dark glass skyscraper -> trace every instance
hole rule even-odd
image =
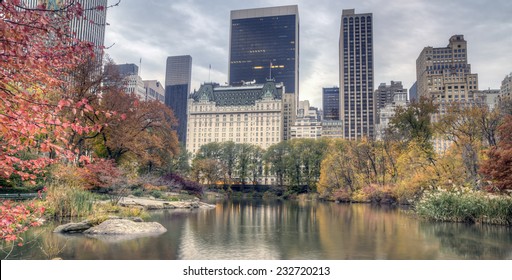
[[[374,133],[375,114],[374,95],[374,71],[373,60],[374,56],[373,49],[373,38],[372,13],[356,14],[354,9],[349,9],[342,12],[339,47],[340,63],[340,119],[343,120],[344,128],[344,138],[349,139],[360,139],[364,137],[374,138]]]
[[[323,104],[323,110],[324,118],[322,119],[329,120],[339,120],[340,114],[339,115],[340,101],[339,88],[337,87],[334,87],[330,88],[323,88],[322,100]]]
[[[283,82],[287,93],[295,93],[298,98],[299,62],[299,30],[298,5],[287,6],[241,10],[231,11],[230,47],[229,70],[229,84],[236,84],[242,82],[254,81],[259,84],[265,83],[270,76],[277,82]]]
[[[178,120],[178,126],[177,130],[179,143],[186,144],[187,115],[188,97],[190,92],[191,84],[192,57],[189,55],[184,55],[182,56],[171,56],[167,58],[166,69],[165,92],[165,104],[173,110],[175,116]]]

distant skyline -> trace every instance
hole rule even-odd
[[[151,0],[144,1],[122,0],[119,6],[108,10],[105,46],[110,47],[106,52],[117,63],[138,63],[142,57],[141,75],[143,79],[157,79],[164,84],[166,60],[168,56],[191,55],[193,59],[192,74],[192,90],[199,89],[200,84],[210,80],[222,84],[228,81],[230,10],[280,6],[297,4],[299,8],[300,34],[300,100],[310,100],[312,106],[321,107],[322,87],[338,86],[338,49],[341,15],[343,9],[355,9],[359,13],[373,13],[375,59],[375,88],[381,83],[388,83],[392,80],[403,82],[404,88],[410,88],[416,79],[416,60],[425,46],[441,47],[447,45],[450,35],[463,34],[468,43],[468,59],[474,73],[479,73],[479,89],[498,89],[505,76],[512,72],[512,2],[505,0],[488,1],[456,0],[451,1],[431,0],[400,0],[396,1],[376,0],[361,1],[349,0],[292,1],[268,0],[243,1],[231,0],[216,2],[205,0],[175,0],[171,1]],[[117,2],[109,0],[109,4]]]

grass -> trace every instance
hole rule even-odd
[[[444,221],[470,223],[485,223],[512,226],[512,197],[506,196],[491,196],[483,192],[459,191],[447,191],[442,190],[433,192],[427,193],[416,203],[415,208],[417,215],[424,218],[437,221]]]
[[[93,211],[93,206],[96,196],[90,192],[83,189],[77,186],[65,186],[55,183],[49,185],[45,203],[46,209],[46,215],[59,219],[66,218],[81,218],[89,216]]]

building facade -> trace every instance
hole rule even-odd
[[[297,108],[297,115],[294,123],[291,127],[290,139],[299,138],[319,139],[322,135],[322,121],[321,114],[317,108],[311,107],[309,101],[305,100],[306,101],[300,101]]]
[[[195,154],[201,146],[213,142],[219,142],[232,141],[236,143],[249,143],[254,144],[264,149],[283,140],[284,134],[283,94],[284,90],[283,84],[269,81],[263,84],[255,84],[236,86],[222,86],[212,83],[202,84],[199,90],[190,95],[188,102],[189,117],[187,124],[187,136],[186,147],[187,151]]]
[[[403,108],[409,106],[407,91],[399,91],[393,94],[393,101],[388,103],[382,108],[378,109],[378,117],[379,121],[376,125],[376,140],[382,140],[385,138],[386,132],[389,127],[390,120],[394,117],[397,107],[402,107]]]
[[[377,89],[375,91],[375,100],[377,109],[384,108],[387,104],[391,104],[395,101],[395,97],[394,99],[395,94],[403,94],[403,93],[407,94],[407,89],[404,89],[401,81],[391,81],[389,86],[385,83],[381,83]],[[406,98],[407,100],[407,96],[406,94]]]
[[[409,90],[408,100],[411,102],[414,102],[419,100],[417,90],[417,82],[414,82],[414,83]]]
[[[492,110],[498,106],[499,106],[499,102],[501,101],[501,93],[500,89],[489,89],[485,90],[479,90],[475,92],[476,99],[475,103],[484,104],[491,110]]]
[[[417,84],[417,92],[419,97],[426,97],[431,98],[442,104],[454,101],[470,102],[475,98],[474,92],[478,90],[478,74],[471,73],[471,66],[468,62],[468,58],[467,43],[464,39],[464,35],[453,35],[449,40],[449,44],[445,47],[433,48],[435,47],[425,47],[420,54],[416,62]]]
[[[122,80],[124,89],[127,94],[134,94],[141,100],[146,101],[146,90],[144,86],[144,83],[142,79],[139,75],[139,67],[134,64],[117,64],[115,65],[109,65],[105,66],[106,68],[106,72],[112,73],[114,75],[119,75]]]
[[[340,120],[324,120],[326,119],[322,120],[322,137],[325,138],[343,138],[343,122]]]
[[[165,101],[165,91],[164,87],[159,81],[155,80],[145,80],[143,81],[146,94],[145,99],[146,101],[150,101],[155,100],[164,103]]]
[[[165,98],[165,104],[173,110],[174,114],[178,121],[177,133],[179,142],[183,144],[186,144],[187,128],[187,112],[188,100],[191,89],[192,56],[188,55],[183,55],[181,56],[172,56],[168,57],[166,63]]]
[[[438,113],[432,116],[432,121],[436,122],[442,115],[446,113],[448,106],[453,103],[457,103],[461,106],[471,106],[483,102],[482,97],[478,90],[478,74],[471,72],[471,66],[468,62],[468,52],[467,43],[463,35],[458,34],[450,37],[447,47],[434,47],[428,46],[423,49],[416,61],[417,89],[418,98],[425,97],[433,100],[438,106]],[[438,137],[432,140],[435,149],[437,153],[443,153],[452,145],[452,141],[445,139],[442,137]]]
[[[354,9],[349,9],[342,12],[339,44],[340,74],[340,118],[343,122],[344,126],[344,138],[349,139],[360,139],[364,137],[374,138],[374,132],[375,115],[374,94],[374,75],[373,28],[372,13],[356,14]]]
[[[230,85],[236,85],[250,81],[260,84],[265,83],[268,78],[284,84],[287,93],[294,93],[298,103],[299,85],[299,26],[298,5],[286,6],[238,10],[231,11],[230,42],[228,74]]]
[[[330,88],[323,88],[322,91],[323,116],[323,120],[340,120],[340,91],[338,87],[332,87]]]
[[[380,124],[381,120],[380,118],[381,114],[381,110],[387,106],[396,102],[395,95],[400,95],[398,99],[403,99],[407,100],[407,89],[404,89],[401,81],[391,81],[389,86],[385,83],[381,83],[375,91],[376,115],[375,119],[376,127]]]
[[[291,128],[296,118],[296,95],[292,93],[284,93],[283,96],[283,140],[287,140],[291,139]],[[285,91],[284,88],[283,91]]]
[[[501,84],[500,90],[500,94],[502,97],[506,97],[510,98],[512,95],[512,71],[510,74],[505,77]]]
[[[96,60],[100,63],[102,62],[103,54],[103,48],[105,39],[106,17],[108,2],[107,0],[76,0],[81,6],[83,13],[81,17],[73,18],[70,22],[70,28],[74,35],[73,36],[81,41],[90,42],[94,44],[94,49]],[[70,4],[63,1],[65,0],[25,0],[24,3],[26,7],[34,8],[38,5],[45,5],[46,9],[51,9],[56,10],[61,9],[63,5]],[[103,9],[99,9],[96,7],[104,7]]]

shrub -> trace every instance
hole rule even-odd
[[[159,198],[163,196],[162,192],[158,190],[151,190],[149,193],[150,196],[157,198]]]
[[[144,192],[143,189],[139,188],[132,190],[132,195],[137,196],[135,197],[139,197],[143,196]]]
[[[481,192],[465,191],[452,191],[440,190],[438,191],[426,193],[422,199],[416,203],[415,210],[418,215],[425,218],[438,221],[446,221],[470,223],[485,223],[507,225],[512,225],[512,198],[507,196],[490,196]]]
[[[96,159],[95,161],[86,165],[78,170],[79,175],[83,178],[84,186],[86,189],[95,190],[108,188],[120,183],[122,175],[122,172],[117,168],[115,164],[112,160],[100,159]]]
[[[189,180],[186,179],[177,174],[173,173],[168,173],[161,178],[169,184],[169,188],[177,188],[181,190],[185,191],[190,194],[200,197],[204,194],[204,187],[200,184],[196,182]]]

